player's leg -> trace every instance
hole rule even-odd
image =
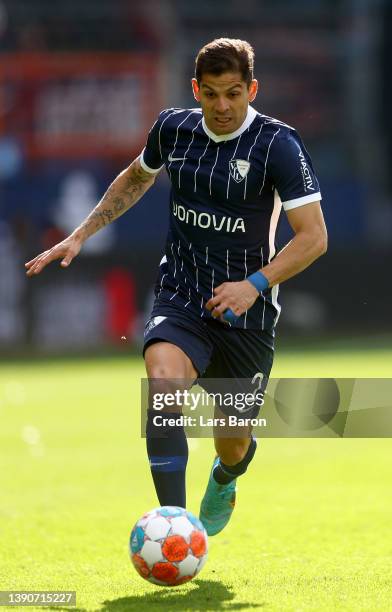
[[[222,411],[217,408],[215,416],[225,419],[225,427],[214,428],[214,438],[217,455],[214,461],[206,491],[201,504],[200,517],[209,535],[219,533],[229,521],[234,508],[236,496],[236,480],[246,472],[257,448],[256,441],[252,436],[250,427],[230,427],[227,416],[231,415],[255,418],[261,408],[257,403],[247,414],[239,414],[235,407],[222,407]],[[268,346],[269,337],[253,330],[226,330],[213,323],[210,327],[210,333],[213,338],[215,349],[210,365],[205,374],[206,378],[218,379],[213,382],[214,387],[219,386],[219,379],[227,379],[221,383],[225,389],[230,378],[231,392],[233,399],[236,395],[235,388],[239,385],[238,391],[242,392],[241,386],[250,384],[249,392],[264,392],[273,361],[273,345]],[[257,388],[253,388],[253,382],[257,379]],[[206,381],[207,385],[212,383]]]
[[[225,420],[226,426],[214,427],[214,442],[216,453],[224,464],[228,466],[232,466],[242,461],[246,454],[252,441],[251,432],[251,426],[237,427],[234,429],[227,424],[227,415],[220,410],[216,405],[214,416],[220,419],[220,421]],[[228,437],[224,436],[227,431]]]
[[[163,419],[178,419],[182,411],[180,406],[164,406],[162,410],[158,412],[152,408],[155,394],[161,394],[157,397],[164,398],[168,394],[173,394],[178,390],[183,391],[191,386],[197,376],[197,372],[191,360],[181,348],[169,342],[156,341],[145,349],[145,363],[149,384],[149,402],[146,431],[147,450],[152,476],[159,501],[161,505],[172,505],[185,507],[186,503],[185,474],[188,457],[188,447],[184,427],[180,424],[167,421],[163,424]]]
[[[227,424],[228,417],[220,409],[216,407],[214,416],[219,418],[219,422],[226,421],[226,425],[214,428],[214,442],[217,455],[214,460],[207,487],[200,507],[200,517],[209,535],[214,535],[220,532],[227,524],[235,507],[236,497],[236,484],[237,478],[245,473],[254,456],[256,449],[256,440],[251,435],[251,427],[238,427],[234,429]]]
[[[214,429],[214,441],[216,453],[219,460],[214,468],[214,479],[220,484],[227,484],[235,479],[239,476],[245,473],[256,452],[257,444],[255,439],[251,434],[251,427],[237,427],[234,429],[226,424],[226,429],[231,429],[229,437],[225,437],[222,427]],[[219,413],[219,418],[227,420],[227,415],[225,415],[218,409],[215,414]]]

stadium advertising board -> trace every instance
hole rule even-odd
[[[29,157],[58,157],[126,155],[144,144],[145,136],[154,119],[154,110],[160,97],[158,73],[159,64],[154,56],[147,54],[101,53],[38,53],[28,54],[3,55],[0,64],[0,137],[5,135],[18,138]]]

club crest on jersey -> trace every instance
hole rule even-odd
[[[250,162],[246,160],[240,159],[232,159],[229,163],[230,173],[231,177],[238,183],[244,180],[249,171],[250,167]]]

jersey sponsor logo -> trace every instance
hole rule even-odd
[[[245,232],[245,224],[243,218],[235,218],[228,216],[222,216],[205,212],[198,212],[190,208],[186,208],[182,205],[173,202],[173,215],[178,218],[178,220],[203,229],[212,229],[219,232],[235,233],[236,231]]]
[[[158,325],[168,317],[164,316],[156,316],[149,320],[145,327],[144,335],[145,337]]]
[[[314,192],[313,180],[311,174],[304,156],[301,150],[299,152],[299,156],[301,165],[301,169],[303,177],[304,184],[305,190],[313,190]]]
[[[172,156],[170,153],[168,156],[168,161],[171,163],[177,161],[184,161],[188,158],[182,157],[172,157]]]
[[[230,174],[234,180],[238,183],[244,180],[249,171],[250,167],[250,162],[246,160],[240,159],[231,159],[229,163]]]

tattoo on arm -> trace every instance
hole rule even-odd
[[[115,197],[113,201],[114,201],[114,208],[115,212],[119,213],[125,209],[125,203],[123,199],[119,197]]]
[[[148,173],[142,169],[138,160],[135,160],[127,169],[118,176],[108,189],[101,200],[95,208],[76,231],[85,239],[117,218],[136,203],[153,183],[156,177]]]

